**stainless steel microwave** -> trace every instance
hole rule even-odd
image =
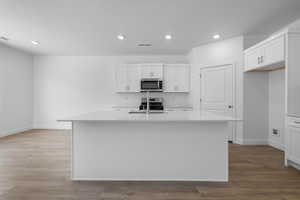
[[[150,91],[154,91],[161,92],[163,91],[163,81],[160,79],[150,78],[146,78],[148,79],[142,79],[141,81],[141,85],[140,83],[141,88],[140,88],[142,92]]]

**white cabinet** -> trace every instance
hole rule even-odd
[[[272,38],[270,38],[249,49],[244,52],[244,59],[245,71],[255,71],[255,70],[259,71],[270,70],[273,68],[283,67],[276,64],[281,64],[285,59],[285,38],[284,34],[279,36]]]
[[[163,77],[163,64],[159,63],[158,64],[154,64],[150,63],[151,64],[141,64],[141,78],[157,78],[162,79]]]
[[[286,153],[286,158],[287,160],[297,164],[300,165],[300,123],[300,119],[294,118],[288,118],[287,123],[287,138],[286,136],[287,143],[286,148],[287,146]]]
[[[189,65],[183,64],[167,64],[165,65],[164,66],[164,91],[167,92],[189,92],[190,84],[189,85],[190,77],[190,69]]]
[[[140,75],[141,73],[140,69],[141,69],[139,64],[123,64],[125,65],[120,65],[116,70],[116,91],[119,92],[139,92],[140,90]]]
[[[246,53],[245,54],[245,71],[250,71],[257,68],[261,66],[261,58],[263,58],[263,52],[261,48],[258,48],[254,49]]]
[[[124,64],[116,67],[116,92],[121,93],[131,93],[140,92],[140,83],[142,78],[157,78],[163,80],[163,88],[164,92],[184,93],[189,92],[190,88],[190,66],[187,64],[128,64]]]
[[[265,65],[269,65],[271,64],[280,62],[284,60],[285,52],[285,47],[284,36],[280,36],[280,37],[274,39],[267,43],[266,44],[264,50],[264,54],[262,62]]]

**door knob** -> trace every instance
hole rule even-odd
[[[234,107],[231,105],[229,105],[228,108],[231,109]]]

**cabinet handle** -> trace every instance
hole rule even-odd
[[[261,63],[265,62],[264,61],[264,57],[262,55],[261,57]]]
[[[258,57],[258,64],[260,64],[260,57]]]
[[[234,107],[232,105],[228,105],[228,108],[231,109]]]
[[[300,124],[300,121],[294,121],[295,124]]]

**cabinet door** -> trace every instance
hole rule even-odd
[[[262,53],[262,49],[260,48],[256,48],[258,49],[255,49],[244,54],[246,55],[244,56],[245,62],[245,71],[249,71],[254,69],[260,66],[260,64]]]
[[[164,66],[164,91],[169,92],[189,92],[189,74],[189,65],[179,64],[169,64]]]
[[[266,44],[264,49],[265,55],[262,60],[263,65],[268,65],[284,61],[285,57],[284,43],[284,36],[281,36],[273,40]]]
[[[139,92],[140,90],[140,65],[136,64],[128,64],[126,68],[127,74],[127,86],[129,87],[128,90],[130,92]]]
[[[120,65],[120,66],[116,68],[116,92],[139,92],[140,90],[140,66],[137,64],[123,64],[125,65]]]
[[[144,78],[157,78],[162,79],[163,75],[163,65],[161,64],[142,64],[141,67],[141,77]]]
[[[189,90],[189,66],[187,65],[178,65],[175,69],[175,77],[174,75],[175,80],[174,82],[176,85],[174,87],[175,92],[188,92]]]
[[[167,92],[175,92],[175,84],[176,86],[174,78],[175,74],[175,66],[173,65],[167,64],[169,65],[164,65],[164,78],[163,83],[164,91]]]
[[[288,159],[298,164],[300,164],[300,129],[300,125],[288,124],[288,145],[287,143],[288,148],[289,156],[288,154]]]
[[[130,89],[127,83],[127,69],[126,65],[121,65],[117,67],[116,68],[116,81],[115,79],[116,85],[116,92],[125,92],[129,90]]]

